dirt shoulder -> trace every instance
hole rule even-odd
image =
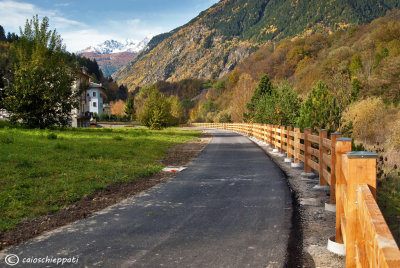
[[[81,200],[56,212],[51,213],[32,220],[20,222],[15,229],[6,231],[0,233],[0,250],[26,241],[39,235],[57,228],[90,216],[94,213],[107,207],[117,203],[125,199],[148,189],[171,178],[175,174],[170,172],[161,172],[148,177],[135,180],[128,183],[120,183],[108,187],[92,195],[87,195]],[[167,150],[168,157],[158,161],[166,166],[185,166],[204,149],[211,139],[211,133],[203,132],[198,140],[181,144],[173,148]]]
[[[299,215],[300,226],[299,235],[302,241],[301,245],[302,249],[302,261],[303,267],[330,267],[338,268],[345,267],[345,257],[334,254],[327,250],[327,244],[329,237],[335,236],[335,212],[330,212],[325,210],[325,203],[330,203],[330,189],[316,189],[315,186],[319,185],[318,177],[314,178],[307,178],[300,176],[304,170],[303,166],[299,168],[292,168],[290,163],[284,163],[285,158],[278,153],[273,153],[271,147],[261,144],[252,138],[268,155],[283,171],[287,177],[289,185],[295,193]]]

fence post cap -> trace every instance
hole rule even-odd
[[[335,132],[330,135],[342,135],[342,133],[340,132]]]
[[[293,127],[291,126],[286,126],[289,127]]]
[[[335,141],[352,141],[352,138],[339,138]]]
[[[311,127],[306,127],[303,129],[311,129]]]
[[[329,131],[326,129],[320,129],[320,131]]]
[[[300,129],[300,127],[293,127],[296,129]]]
[[[377,159],[378,157],[378,155],[376,153],[363,151],[356,151],[352,152],[348,152],[347,154],[347,157],[350,159]]]

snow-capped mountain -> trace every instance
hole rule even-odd
[[[87,48],[76,53],[82,56],[92,59],[95,59],[106,77],[110,76],[117,70],[134,59],[140,51],[146,47],[151,38],[147,37],[141,41],[129,39],[122,41],[112,40],[108,40],[100,44],[93,46]]]
[[[121,42],[122,41],[112,40],[108,40],[100,44],[93,46],[91,46],[83,50],[78,52],[79,53],[89,53],[108,54],[124,52],[129,52],[136,53],[145,48],[150,40],[150,39],[151,38],[147,37],[146,38],[140,41],[137,40],[127,39]]]

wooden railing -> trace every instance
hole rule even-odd
[[[195,123],[191,126],[231,130],[254,137],[268,144],[281,153],[285,153],[287,162],[293,162],[292,166],[298,166],[299,162],[304,162],[304,172],[309,173],[313,170],[319,174],[319,185],[330,185],[331,196],[330,203],[336,203],[336,242],[345,244],[346,252],[346,267],[400,267],[400,251],[390,231],[376,202],[376,154],[367,152],[351,152],[351,138],[342,138],[341,133],[332,133],[329,140],[327,130],[321,130],[318,135],[311,134],[311,128],[306,128],[303,133],[297,128],[266,124],[226,123]]]

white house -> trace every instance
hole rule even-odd
[[[71,115],[71,127],[89,127],[91,118],[89,110],[88,100],[86,97],[86,92],[89,87],[90,79],[89,75],[87,75],[86,70],[82,68],[82,71],[77,72],[77,79],[73,82],[72,90],[75,92],[82,90],[83,92],[80,97],[79,104],[78,108],[73,109]]]
[[[104,89],[101,84],[90,82],[90,78],[87,74],[85,70],[81,70],[83,71],[78,72],[76,81],[74,82],[73,89],[75,91],[82,90],[82,93],[80,97],[79,104],[78,108],[74,109],[73,108],[71,122],[72,127],[90,127],[90,123],[93,118],[94,113],[100,115],[103,111],[103,101]]]
[[[95,112],[98,116],[99,115],[104,112],[103,111],[103,101],[104,89],[102,86],[102,84],[98,84],[90,82],[89,84],[89,88],[86,93],[89,98],[89,110],[92,115],[92,117]]]

